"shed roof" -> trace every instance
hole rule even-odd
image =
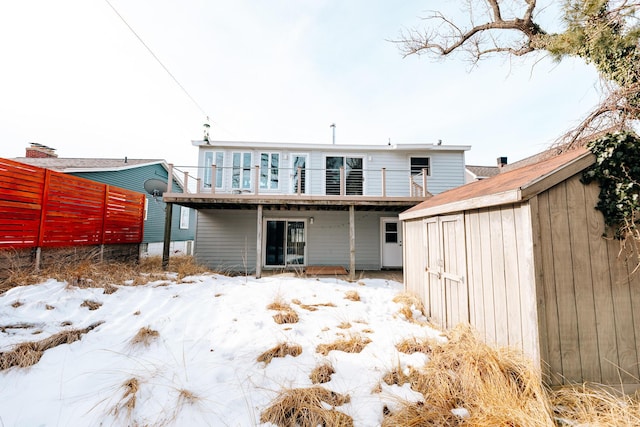
[[[515,203],[526,200],[583,170],[594,162],[594,157],[586,148],[579,148],[504,172],[493,177],[467,184],[439,194],[402,213],[399,219],[404,220],[436,215],[505,204]]]

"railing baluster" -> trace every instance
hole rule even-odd
[[[381,170],[381,177],[382,183],[381,181],[382,189],[382,196],[383,198],[386,197],[386,168],[383,167]]]
[[[211,167],[211,180],[210,178],[211,192],[213,194],[215,194],[216,190],[217,182],[217,167],[214,163]]]

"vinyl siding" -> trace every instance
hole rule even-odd
[[[143,243],[163,242],[164,238],[164,227],[166,215],[166,204],[159,199],[155,200],[144,190],[144,183],[147,179],[154,178],[167,179],[168,173],[159,163],[140,167],[116,171],[77,172],[69,174],[142,193],[147,195],[148,203],[147,218],[144,225]],[[183,230],[179,228],[180,220],[180,206],[174,206],[173,212],[171,241],[178,241],[193,240],[195,233],[195,211],[191,210],[190,215],[189,228]],[[173,188],[175,192],[182,192],[177,183],[174,179]]]
[[[198,228],[196,237],[195,254],[198,260],[213,269],[254,272],[256,263],[257,210],[217,210],[203,209],[198,211]],[[263,215],[264,219],[307,219],[307,237],[306,265],[338,265],[349,268],[349,211],[296,211],[264,210]],[[380,218],[392,216],[393,214],[378,212],[355,212],[356,228],[356,268],[360,270],[380,269]],[[314,218],[313,224],[308,220]]]

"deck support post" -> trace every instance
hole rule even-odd
[[[169,257],[171,237],[171,233],[172,213],[173,203],[166,203],[165,210],[166,212],[165,219],[164,236],[163,247],[162,266],[163,270],[168,270],[169,262]]]
[[[257,226],[256,259],[256,270],[255,274],[257,279],[261,278],[262,266],[262,240],[263,218],[263,207],[260,203],[257,208]]]
[[[355,269],[356,261],[355,256],[356,252],[355,243],[355,206],[350,204],[349,209],[349,217],[350,255],[350,262],[349,277],[350,281],[355,281]]]

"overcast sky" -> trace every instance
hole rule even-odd
[[[211,140],[332,143],[331,123],[336,123],[336,144],[436,143],[472,146],[466,156],[468,164],[494,165],[497,156],[507,156],[510,162],[542,150],[579,121],[598,100],[596,72],[579,61],[566,60],[558,64],[538,56],[514,64],[499,58],[485,61],[473,70],[459,57],[437,62],[425,57],[403,57],[391,39],[397,39],[402,30],[422,25],[420,17],[446,2],[431,0],[109,0],[191,96],[193,102],[131,32],[105,0],[0,0],[0,157],[22,157],[30,141],[56,148],[60,157],[161,158],[180,166],[197,164],[197,151],[190,140],[202,139],[205,116],[211,116]]]

